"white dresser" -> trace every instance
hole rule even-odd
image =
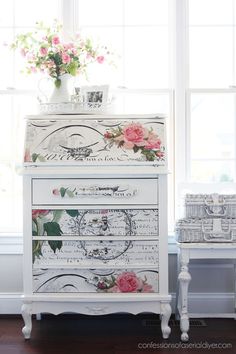
[[[24,290],[22,312],[25,324],[22,331],[25,338],[30,338],[32,326],[31,315],[44,312],[56,314],[67,312],[96,315],[123,312],[133,313],[150,312],[161,315],[161,326],[163,337],[168,338],[170,331],[168,323],[171,314],[170,297],[168,293],[167,208],[167,183],[165,118],[153,115],[103,115],[49,115],[49,116],[27,116],[25,144],[24,176]]]

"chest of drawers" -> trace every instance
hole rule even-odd
[[[22,312],[25,324],[22,330],[25,338],[30,338],[32,326],[31,315],[43,312],[58,313],[69,312],[97,315],[119,312],[129,312],[134,314],[145,312],[161,314],[161,325],[163,337],[167,338],[171,332],[168,323],[171,312],[168,290],[167,215],[167,198],[165,132],[165,121],[164,117],[148,116],[63,116],[33,116],[27,118],[24,171],[24,290]]]

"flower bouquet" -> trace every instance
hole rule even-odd
[[[76,35],[73,41],[68,42],[64,42],[61,35],[62,27],[56,20],[51,28],[43,25],[43,23],[37,23],[35,31],[17,35],[15,40],[10,47],[13,49],[19,49],[26,62],[26,73],[45,73],[54,79],[55,85],[58,89],[61,85],[61,79],[63,75],[68,74],[74,76],[82,74],[86,74],[87,65],[96,62],[103,65],[110,53],[107,47],[105,46],[94,45],[91,40],[82,38],[80,34]]]

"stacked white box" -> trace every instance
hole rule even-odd
[[[185,198],[185,218],[179,220],[176,224],[176,237],[179,242],[236,242],[236,195],[234,194],[229,195],[217,194],[187,194]]]

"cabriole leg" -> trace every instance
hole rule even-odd
[[[169,325],[168,325],[171,314],[171,308],[170,304],[165,302],[166,303],[161,303],[161,327],[163,338],[166,339],[168,338],[171,332],[171,327],[170,329]]]
[[[25,339],[29,339],[31,334],[32,326],[32,305],[30,304],[23,304],[22,307],[22,315],[25,325],[22,329],[22,333],[23,333]]]

